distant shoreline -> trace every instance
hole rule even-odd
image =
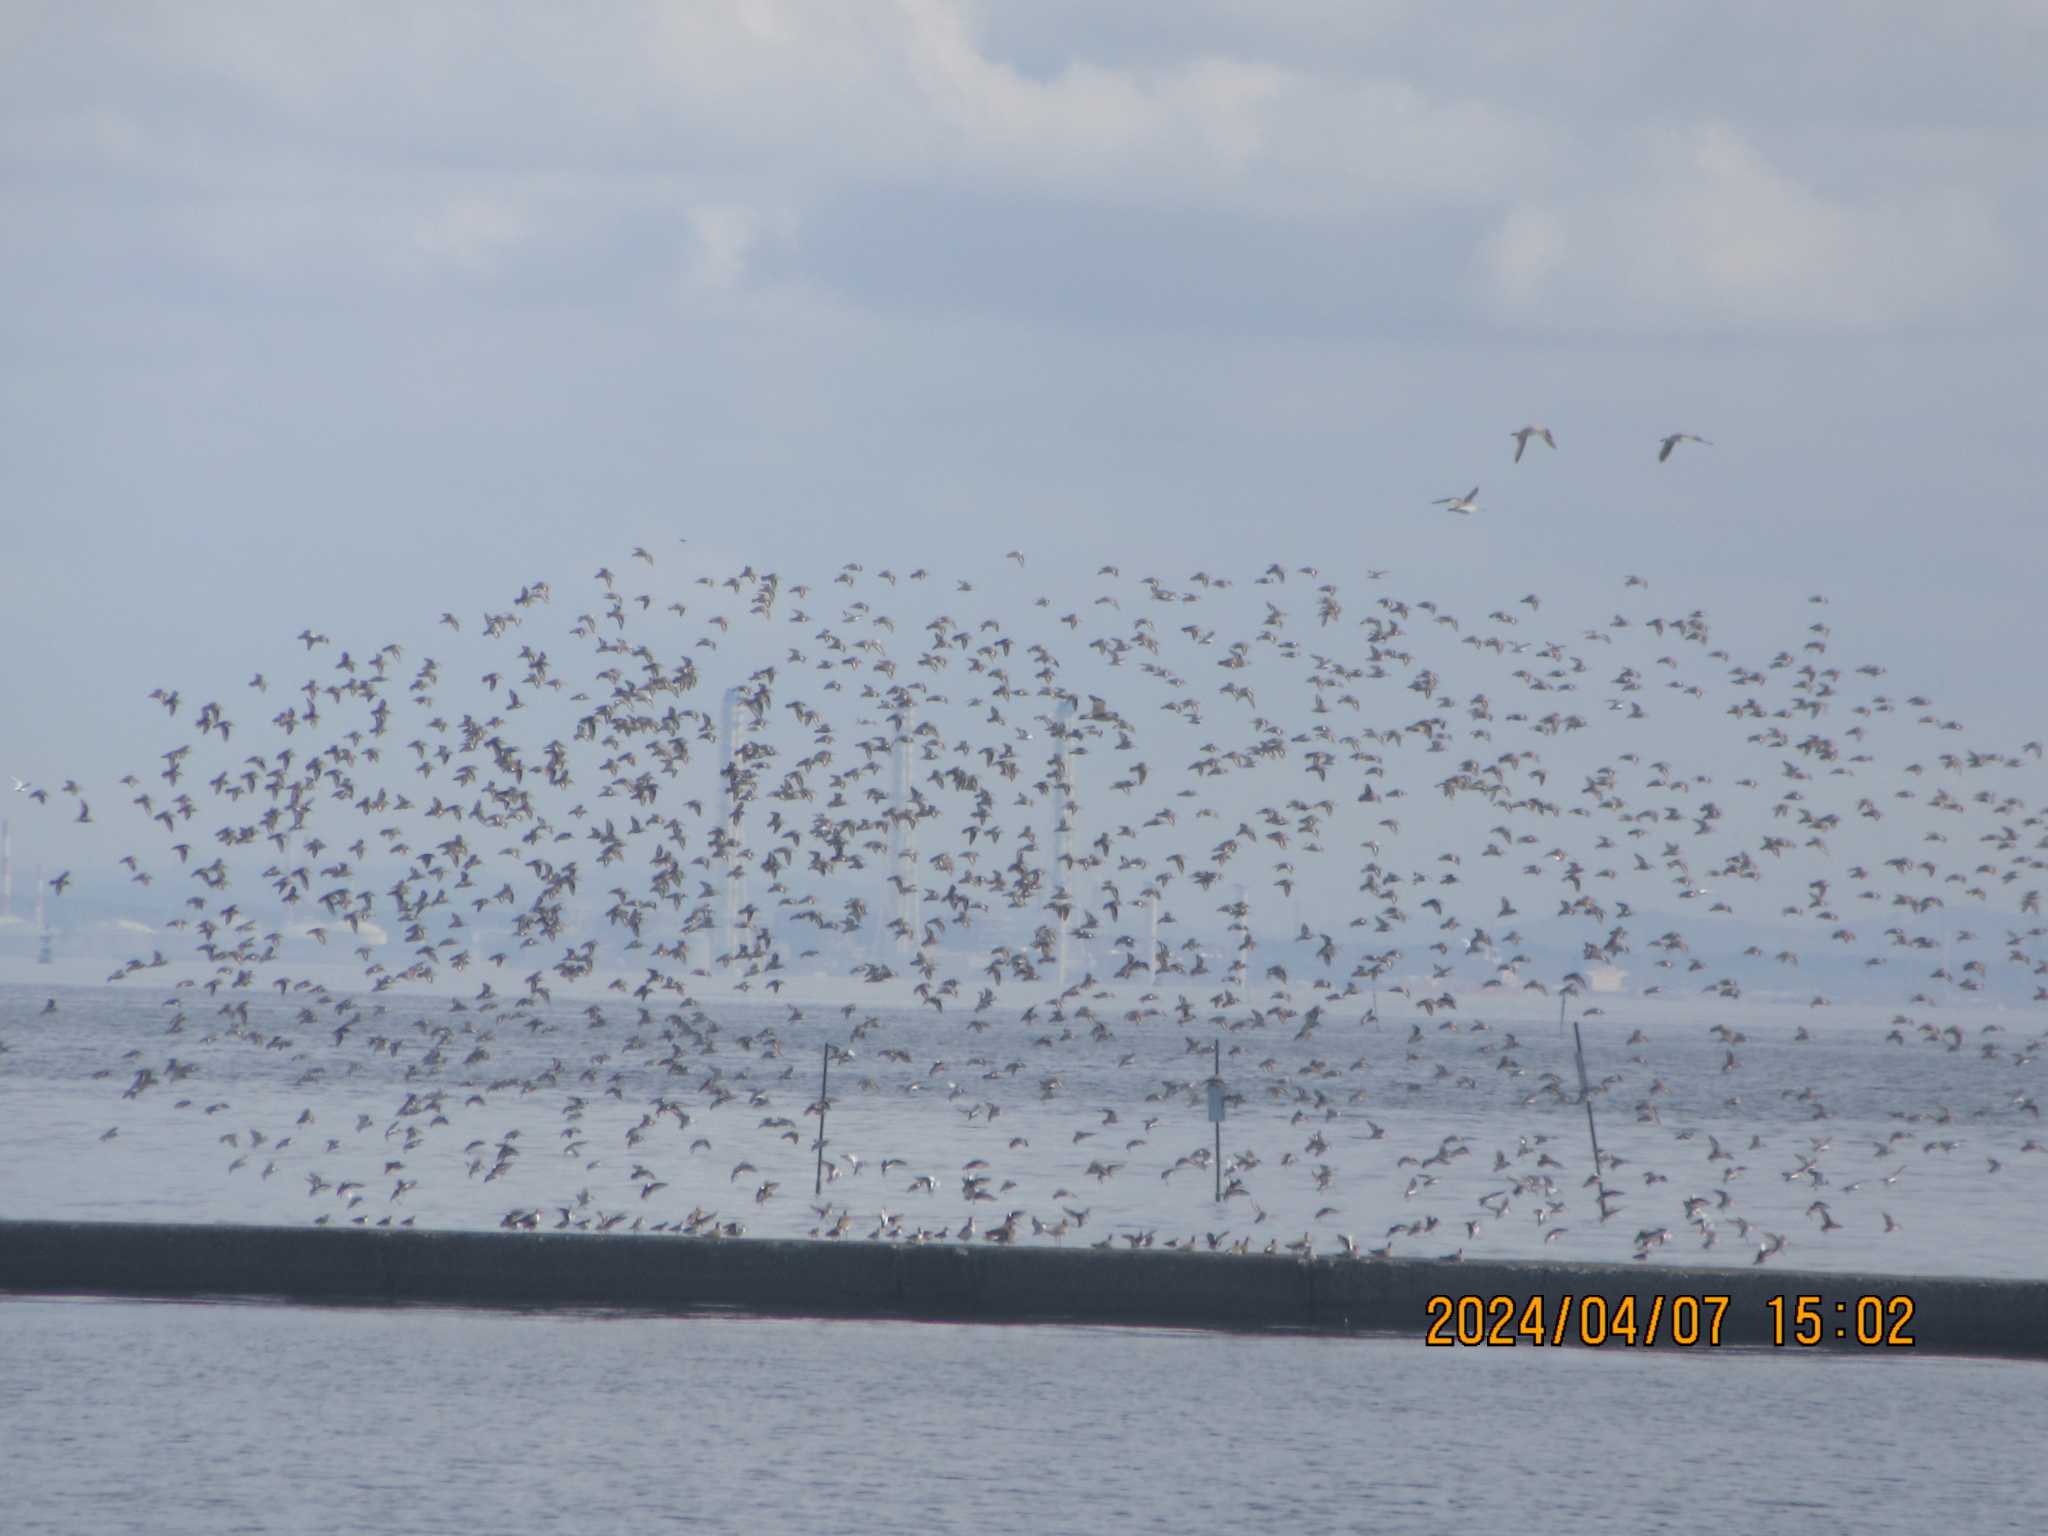
[[[2048,1360],[2048,1280],[2013,1280],[1495,1261],[1371,1260],[961,1244],[184,1224],[0,1221],[0,1293],[195,1298],[243,1297],[315,1304],[430,1304],[523,1309],[609,1309],[671,1315],[719,1309],[753,1314],[1406,1335],[1464,1347],[1591,1345],[1607,1348],[1765,1346],[1805,1354],[1795,1335],[1819,1333],[1815,1347],[1897,1357],[1920,1353]],[[1673,1318],[1695,1342],[1671,1339]]]

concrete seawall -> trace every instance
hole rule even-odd
[[[720,1308],[769,1315],[886,1317],[979,1322],[1064,1322],[1426,1336],[1532,1343],[1527,1323],[1570,1344],[1618,1327],[1626,1297],[1639,1343],[1654,1312],[1661,1347],[1691,1329],[1699,1347],[1773,1344],[1779,1316],[1788,1338],[1799,1325],[1798,1298],[1816,1297],[1807,1326],[1822,1346],[1882,1354],[1933,1353],[2048,1359],[2048,1281],[1821,1274],[1769,1268],[1717,1269],[1417,1260],[1365,1261],[1092,1249],[537,1233],[0,1221],[0,1292],[158,1297],[247,1297],[322,1304],[446,1304],[484,1307],[595,1308],[677,1313]],[[1892,1342],[1860,1345],[1858,1331]]]

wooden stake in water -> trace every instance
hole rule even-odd
[[[831,1047],[828,1042],[822,1047],[821,1084],[818,1107],[819,1126],[817,1136],[817,1158],[814,1194],[822,1193],[822,1185],[828,1093],[830,1054]]]
[[[1585,1107],[1595,1169],[1595,1185],[1603,1220],[1606,1214],[1604,1185],[1601,1181],[1601,1157],[1598,1145],[1588,1079],[1583,1054],[1583,1049],[1578,1020],[1572,1023],[1582,1103]]]
[[[1222,1196],[1221,1178],[1222,1162],[1221,1156],[1222,1092],[1222,1082],[1220,1066],[1220,1036],[1214,1043],[1214,1074],[1216,1090],[1216,1114],[1212,1117],[1214,1121],[1215,1147],[1214,1157],[1215,1171],[1215,1200],[1220,1203]]]

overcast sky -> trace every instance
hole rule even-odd
[[[2006,749],[2048,730],[2041,441],[2048,5],[1476,5],[1241,3],[502,5],[8,3],[0,32],[0,773],[102,780],[125,770],[152,685],[215,691],[289,662],[303,624],[367,646],[425,636],[443,607],[475,613],[537,578],[568,587],[638,543],[825,580],[843,558],[986,574],[1022,546],[1039,581],[1113,557],[1181,581],[1192,568],[1314,562],[1340,582],[1386,566],[1408,595],[1493,605],[1532,589],[1588,625],[1612,612],[1628,573],[1721,626],[1796,635],[1821,592],[1848,660],[1875,657]],[[1560,444],[1511,465],[1510,430],[1545,422]],[[1458,519],[1429,504],[1479,483],[1483,512]],[[1656,438],[1683,429],[1714,440],[1655,463]]]

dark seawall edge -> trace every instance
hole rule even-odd
[[[0,1220],[0,1292],[165,1298],[240,1297],[323,1304],[436,1304],[486,1308],[623,1310],[672,1315],[713,1309],[765,1315],[1007,1323],[1083,1323],[1229,1330],[1423,1335],[1444,1307],[1431,1297],[1510,1298],[1517,1311],[1537,1294],[1552,1325],[1565,1298],[1605,1297],[1608,1310],[1632,1296],[1639,1330],[1654,1306],[1665,1316],[1663,1347],[1676,1298],[1720,1296],[1720,1345],[1772,1345],[1773,1299],[1781,1298],[1788,1333],[1798,1296],[1818,1296],[1823,1347],[1899,1356],[1918,1353],[2048,1359],[2048,1280],[1837,1274],[1763,1267],[1715,1269],[1563,1263],[1241,1256],[1167,1251],[854,1241],[690,1238],[661,1235]],[[1884,1297],[1884,1327],[1900,1319],[1895,1297],[1910,1297],[1912,1348],[1856,1344],[1857,1301]]]

